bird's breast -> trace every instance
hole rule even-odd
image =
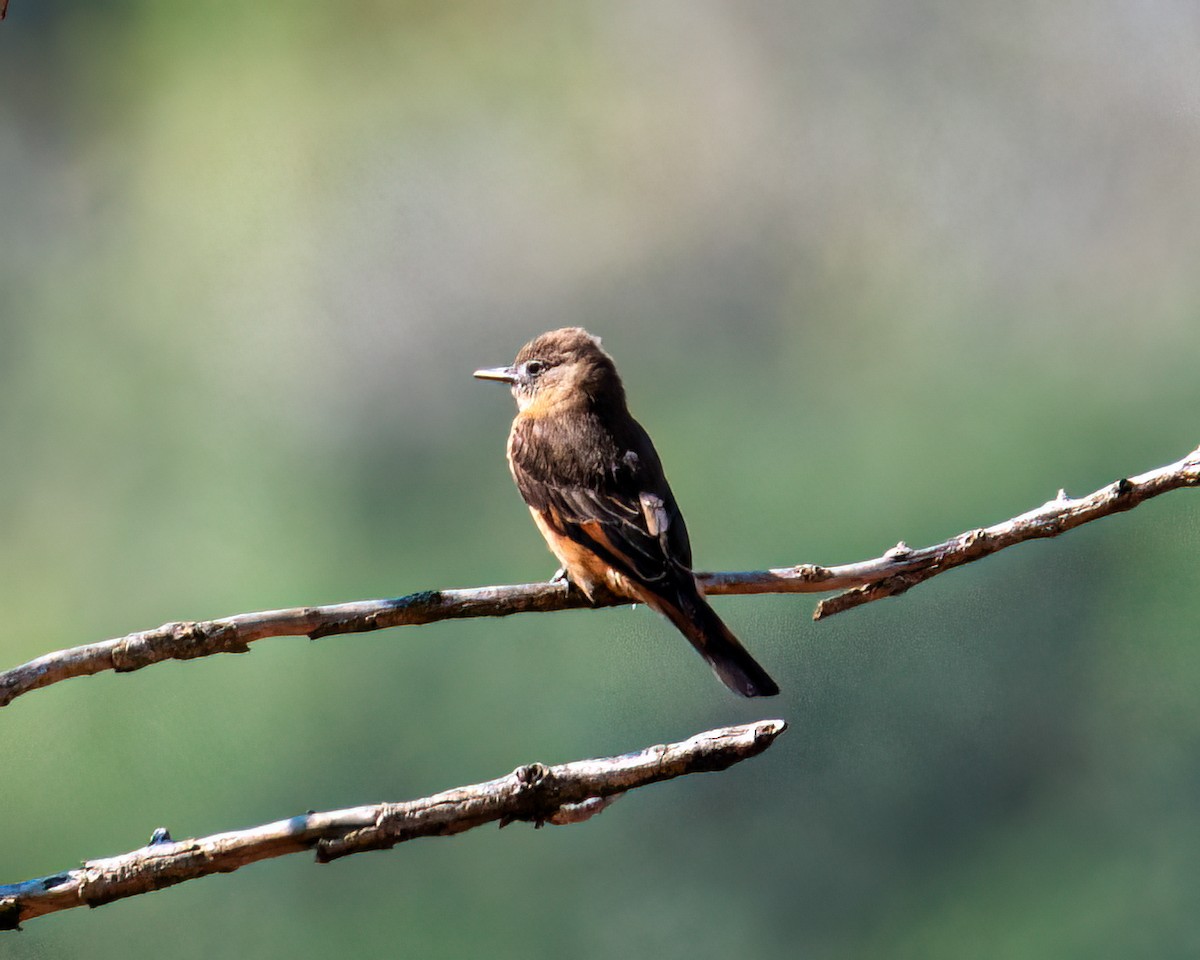
[[[589,599],[593,599],[597,589],[636,599],[640,599],[640,593],[635,591],[627,578],[597,555],[560,531],[552,514],[530,506],[530,511],[536,525],[552,552],[566,571],[573,585],[581,589]]]

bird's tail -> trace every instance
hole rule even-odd
[[[646,596],[643,601],[666,616],[685,636],[708,663],[722,683],[734,692],[746,697],[773,696],[779,693],[778,686],[729,629],[710,606],[690,578],[673,589]]]

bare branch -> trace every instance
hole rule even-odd
[[[252,828],[174,842],[164,830],[157,830],[149,845],[118,856],[85,862],[81,868],[16,884],[0,886],[0,929],[17,929],[22,922],[57,911],[83,906],[93,907],[215,873],[229,872],[256,861],[312,849],[319,863],[367,850],[386,849],[416,837],[453,835],[489,822],[575,823],[590,818],[627,790],[689,774],[719,771],[765,751],[787,727],[778,719],[706,731],[682,742],[649,747],[637,753],[573,762],[549,767],[536,763],[524,766],[505,777],[402,803],[384,803],[320,813],[312,812]]]
[[[1031,540],[1055,537],[1087,522],[1129,510],[1146,500],[1175,489],[1200,485],[1200,447],[1179,461],[1131,478],[1122,478],[1080,499],[1073,499],[1061,488],[1055,498],[1028,512],[989,527],[970,530],[942,543],[917,550],[910,549],[902,542],[879,559],[894,566],[865,577],[862,583],[837,596],[821,601],[816,608],[814,619],[820,619],[884,597],[896,596],[942,572],[985,557],[1009,546]]]
[[[461,618],[487,617],[628,604],[630,600],[610,595],[591,601],[562,581],[422,592],[403,597],[241,614],[216,620],[166,623],[156,629],[51,653],[0,673],[0,707],[8,704],[18,696],[65,679],[112,670],[126,673],[167,659],[189,659],[220,653],[246,653],[251,642],[268,637],[297,636],[320,637]],[[1148,499],[1178,488],[1200,485],[1200,447],[1180,461],[1135,477],[1116,481],[1081,499],[1071,499],[1063,492],[1039,508],[990,527],[972,529],[936,545],[915,550],[902,543],[873,560],[827,567],[808,564],[760,571],[696,574],[705,592],[710,595],[846,592],[820,602],[813,617],[820,619],[882,597],[895,596],[940,573],[1024,541],[1055,536],[1084,523],[1127,510]]]

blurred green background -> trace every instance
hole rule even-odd
[[[546,328],[578,323],[603,336],[664,459],[704,570],[865,559],[903,539],[918,546],[1174,460],[1198,444],[1200,326],[1200,10],[1189,0],[958,3],[942,0],[695,3],[65,2],[14,0],[0,32],[0,369],[2,665],[171,620],[546,577],[554,566],[508,478],[502,455],[512,400],[469,377]],[[645,789],[580,828],[484,830],[320,866],[295,856],[106,907],[48,917],[0,940],[2,957],[748,957],[1193,957],[1200,949],[1200,652],[1196,645],[1200,493],[1178,492],[1055,541],[1021,546],[892,600],[812,624],[813,597],[720,598],[714,603],[785,688],[778,701],[738,702],[663,620],[629,609],[443,624],[346,638],[264,640],[249,653],[66,682],[0,710],[0,882],[17,881],[139,846],[159,824],[190,837],[318,809],[411,797],[504,774],[519,764],[619,753],[724,724],[780,715],[792,728],[770,752],[729,772]]]

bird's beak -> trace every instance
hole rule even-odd
[[[500,367],[496,368],[487,368],[476,370],[473,375],[476,379],[494,380],[511,384],[516,382],[517,378],[516,371],[511,367]]]

